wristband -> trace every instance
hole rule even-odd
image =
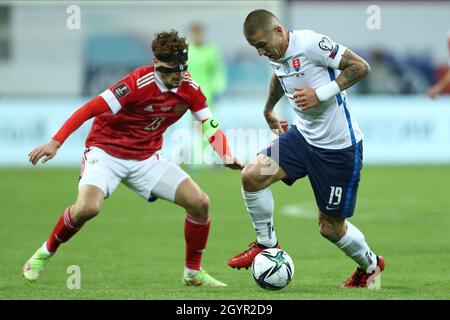
[[[321,102],[328,100],[333,97],[340,93],[340,89],[336,81],[332,81],[316,89],[315,91],[318,98]]]

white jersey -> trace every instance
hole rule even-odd
[[[316,89],[336,79],[340,72],[338,68],[341,57],[346,48],[339,44],[335,43],[326,36],[314,32],[310,30],[296,30],[289,32],[289,44],[284,57],[279,60],[269,60],[272,67],[282,86],[289,101],[297,115],[295,124],[300,132],[309,144],[326,149],[342,149],[355,144],[363,138],[363,134],[350,110],[347,95],[345,91],[326,101],[312,108],[302,111],[294,102],[293,93],[296,87],[309,87]]]

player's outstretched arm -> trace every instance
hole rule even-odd
[[[54,139],[51,139],[50,143],[45,144],[34,149],[28,154],[29,160],[33,165],[36,165],[39,160],[43,157],[45,157],[42,162],[43,163],[44,163],[53,158],[56,154],[61,145],[61,143]]]
[[[243,170],[244,168],[244,164],[238,159],[230,155],[224,155],[223,160],[224,166],[229,168],[233,170]]]
[[[365,77],[370,71],[370,67],[368,63],[362,58],[347,48],[342,55],[339,65],[339,69],[343,71],[341,73],[336,79],[336,83],[338,84],[340,91],[342,91],[350,87]]]
[[[96,97],[77,110],[70,117],[53,137],[50,142],[34,149],[28,154],[29,160],[35,166],[39,160],[44,157],[42,164],[52,159],[56,155],[57,151],[68,137],[86,121],[95,116],[110,110],[109,106],[103,98],[99,96]]]
[[[203,134],[208,140],[210,144],[215,151],[221,158],[223,162],[224,166],[234,170],[243,170],[244,166],[239,159],[233,157],[225,135],[219,127],[219,123],[215,118],[210,118],[202,121],[202,128]]]

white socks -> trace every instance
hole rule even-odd
[[[267,247],[274,247],[277,243],[277,241],[273,225],[273,221],[274,203],[272,194],[269,188],[266,188],[262,190],[254,192],[249,192],[242,189],[243,198],[244,198],[248,213],[249,213],[252,219],[253,226],[257,234],[257,242]]]
[[[337,242],[334,244],[338,247],[348,256],[354,260],[360,267],[362,269],[367,272],[371,272],[375,270],[377,266],[377,258],[375,254],[371,251],[365,240],[364,236],[359,229],[358,229],[348,221],[346,221],[347,231],[345,235]]]
[[[242,192],[248,212],[252,219],[253,226],[257,234],[257,242],[267,247],[274,247],[277,243],[275,232],[273,226],[273,222],[274,202],[270,188],[266,188],[262,190],[254,192],[249,192],[242,189]],[[346,233],[335,245],[341,249],[345,254],[351,258],[366,272],[371,272],[375,270],[377,266],[377,257],[370,249],[365,240],[364,236],[359,229],[346,220],[347,229]]]

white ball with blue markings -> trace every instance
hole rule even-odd
[[[256,283],[262,288],[270,290],[278,290],[287,286],[292,279],[294,274],[294,265],[290,256],[283,250],[275,248],[268,249],[265,249],[256,256],[252,264],[252,276]]]

